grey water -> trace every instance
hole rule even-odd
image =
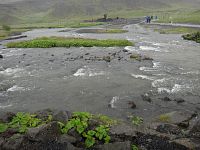
[[[0,52],[4,57],[0,62],[0,111],[34,111],[47,108],[66,109],[73,111],[88,111],[94,113],[99,113],[122,119],[126,118],[130,115],[138,115],[147,119],[162,113],[178,110],[200,111],[200,44],[193,42],[183,40],[179,34],[160,34],[150,29],[147,29],[140,25],[128,25],[123,27],[130,32],[119,34],[111,34],[77,33],[75,29],[71,29],[67,32],[58,32],[64,29],[38,29],[26,32],[27,38],[21,39],[16,41],[31,39],[44,36],[55,36],[78,37],[102,39],[127,39],[136,43],[135,46],[103,48],[96,47],[88,48],[51,48],[47,49],[35,48],[26,49],[16,48],[9,49],[4,46],[8,41],[2,41],[0,47]],[[136,53],[148,56],[154,59],[153,62],[138,62],[130,60],[127,54],[122,50],[126,50],[129,53]],[[120,61],[117,57],[110,62],[92,60],[91,58],[102,57],[115,53],[120,53]],[[173,98],[183,98],[186,102],[178,105],[175,101],[165,102],[159,99],[166,96]],[[153,98],[151,103],[143,101],[141,95],[148,93]],[[128,103],[133,100],[137,105],[137,109],[131,109]],[[112,109],[108,106],[112,103]]]

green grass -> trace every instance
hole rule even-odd
[[[28,29],[17,29],[13,28],[9,31],[6,31],[0,28],[0,40],[2,40],[8,38],[8,37],[13,35],[17,35],[22,34],[20,33],[30,30]]]
[[[196,41],[198,43],[200,43],[200,32],[197,32],[195,33],[183,35],[183,37],[185,40],[189,40]]]
[[[171,119],[169,115],[167,114],[163,114],[158,117],[158,121],[165,122],[170,122]]]
[[[170,27],[172,28],[160,29],[155,29],[155,31],[159,32],[161,34],[181,34],[192,33],[200,31],[200,29],[196,28],[181,27]]]
[[[199,10],[197,10],[191,9],[193,10],[187,9],[175,9],[177,10],[165,11],[161,11],[157,13],[155,14],[157,14],[159,19],[158,22],[165,23],[172,23],[170,22],[177,23],[187,23],[196,24],[200,24],[200,19]]]
[[[102,25],[105,23],[97,22],[84,22],[80,23],[77,23],[69,26],[67,27],[76,28],[88,27],[95,26]]]
[[[112,39],[104,40],[91,39],[75,38],[54,37],[53,37],[44,37],[40,38],[37,38],[32,40],[19,42],[12,42],[7,44],[7,47],[10,48],[42,48],[61,47],[91,47],[95,46],[100,47],[106,47],[125,46],[132,46],[133,44],[134,43],[127,41],[129,40],[116,40]]]

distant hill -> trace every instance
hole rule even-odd
[[[196,7],[200,6],[200,0],[0,0],[0,24],[5,23],[10,24],[24,22],[24,23],[29,22],[39,22],[52,20],[61,18],[65,18],[81,16],[91,16],[102,15],[102,13],[113,12],[121,10],[152,9],[170,8],[174,6],[192,7]]]

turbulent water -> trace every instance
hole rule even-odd
[[[31,39],[40,36],[66,36],[85,37],[103,39],[115,38],[116,39],[127,39],[136,43],[135,47],[130,46],[122,48],[99,48],[95,47],[91,48],[67,48],[33,49],[8,49],[1,45],[0,52],[5,58],[0,60],[0,110],[28,110],[33,111],[46,108],[52,108],[67,109],[79,111],[89,111],[95,113],[101,113],[120,118],[125,118],[129,115],[134,114],[142,116],[145,118],[150,118],[161,113],[176,110],[187,110],[200,111],[200,44],[189,41],[184,41],[180,35],[167,35],[156,33],[150,29],[146,29],[139,25],[128,25],[123,28],[130,32],[121,34],[91,34],[87,33],[77,34],[74,29],[67,32],[58,32],[64,29],[47,29],[35,30],[24,33],[28,36],[27,39]],[[127,54],[121,51],[125,49],[130,53],[136,53],[149,56],[154,59],[153,62],[137,62],[129,60]],[[109,55],[116,53],[120,53],[121,58],[114,59],[110,62],[100,61],[96,61],[92,59]],[[178,105],[175,101],[165,102],[159,99],[166,96],[173,98],[183,98],[186,102]],[[152,103],[143,101],[141,95],[146,94],[152,96]],[[131,109],[128,103],[133,100],[137,105],[137,109]]]

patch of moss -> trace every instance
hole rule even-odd
[[[158,119],[159,121],[164,122],[170,122],[171,119],[169,115],[165,114],[163,114],[159,116]]]
[[[135,59],[133,60],[141,61],[142,60],[142,56],[138,54],[132,54],[131,56],[130,54],[130,59]]]

